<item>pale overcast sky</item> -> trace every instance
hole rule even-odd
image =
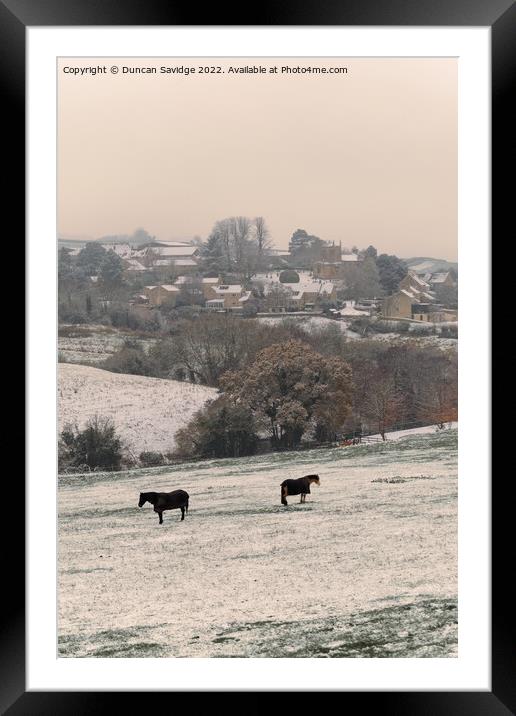
[[[141,226],[162,240],[208,236],[214,221],[231,215],[264,216],[276,247],[287,247],[292,232],[300,227],[324,239],[364,248],[373,243],[380,251],[405,257],[426,256],[457,260],[457,65],[455,59],[219,59],[170,58],[127,60],[78,58],[59,61],[58,211],[60,235],[97,237],[109,234],[128,234]],[[247,65],[348,67],[348,74],[230,74],[228,68]],[[224,74],[160,74],[159,66],[222,66]],[[62,72],[64,67],[84,68],[105,64],[108,73],[82,76]],[[121,66],[158,68],[157,74],[124,74]],[[112,65],[121,68],[117,75],[109,72]]]

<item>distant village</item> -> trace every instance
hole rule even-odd
[[[137,239],[91,240],[77,245],[61,240],[58,253],[58,361],[73,364],[60,372],[71,405],[66,421],[78,421],[88,394],[76,401],[78,385],[89,385],[95,405],[118,405],[113,373],[126,376],[124,386],[142,396],[138,409],[152,412],[151,444],[141,447],[140,464],[150,456],[161,464],[173,438],[177,447],[173,457],[230,457],[268,450],[360,439],[370,433],[385,439],[386,431],[447,424],[457,420],[457,265],[439,258],[414,257],[410,259],[379,253],[374,246],[348,248],[296,229],[286,250],[272,246],[260,218],[230,217],[217,222],[206,240],[160,241],[137,229]],[[156,396],[148,403],[154,383],[134,383],[129,375],[175,382],[163,387],[167,401],[176,389],[182,397],[181,420],[162,428],[165,413],[170,414]],[[84,464],[84,459],[71,456],[69,442],[79,450],[83,434],[74,429],[63,435],[63,465]],[[124,409],[103,408],[103,413],[123,424]],[[192,392],[194,386],[214,392]]]
[[[184,241],[164,241],[153,239],[141,245],[112,241],[99,244],[105,251],[118,257],[124,277],[137,288],[127,300],[131,310],[143,319],[149,319],[155,312],[192,304],[204,311],[240,313],[244,315],[311,314],[323,313],[338,319],[342,317],[375,317],[392,320],[438,324],[456,322],[458,318],[456,302],[450,299],[457,291],[457,277],[450,271],[431,272],[407,268],[403,278],[382,289],[377,268],[379,261],[372,247],[365,251],[343,249],[340,243],[319,241],[318,249],[307,256],[295,251],[295,244],[285,251],[268,247],[259,265],[244,278],[234,271],[216,272],[206,261],[206,253],[201,245]],[[84,246],[73,248],[73,242],[61,241],[61,248],[72,260],[80,254]],[[91,281],[96,283],[100,276],[92,274]]]

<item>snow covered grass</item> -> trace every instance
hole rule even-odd
[[[110,327],[82,325],[76,327],[66,326],[71,335],[59,335],[58,340],[58,347],[59,357],[61,362],[95,365],[100,363],[122,348],[125,342],[129,339],[138,344],[146,351],[156,342],[156,339],[133,337],[131,333],[116,330]]]
[[[397,440],[413,435],[422,435],[442,432],[451,429],[455,430],[459,427],[457,422],[453,422],[449,423],[446,423],[444,428],[440,429],[435,425],[429,425],[416,428],[412,428],[390,432],[386,433],[386,439],[390,441]],[[368,437],[381,437],[379,433]]]
[[[297,316],[294,314],[278,314],[278,318],[270,316],[260,316],[254,320],[270,325],[281,325],[281,321],[292,321],[298,323],[304,331],[311,332],[332,326],[336,327],[352,339],[360,339],[360,335],[350,330],[347,322],[328,318],[321,316]]]
[[[289,288],[300,288],[308,285],[312,285],[313,281],[319,279],[314,279],[312,270],[307,269],[295,269],[295,271],[299,277],[299,281],[292,283],[284,283],[280,285],[291,287]],[[281,283],[279,277],[283,270],[278,270],[276,271],[271,271],[264,273],[256,274],[253,278],[253,283],[261,283],[267,286]]]
[[[282,321],[294,321],[299,324],[302,329],[308,332],[319,330],[332,326],[336,327],[340,330],[351,340],[370,340],[386,342],[391,344],[408,342],[421,346],[436,346],[442,349],[451,348],[457,349],[458,340],[451,338],[445,338],[438,335],[418,336],[415,330],[407,334],[391,333],[380,333],[368,332],[365,337],[349,328],[350,322],[346,320],[337,320],[321,316],[297,316],[293,314],[278,314],[278,317],[265,316],[254,319],[270,325],[280,325]]]
[[[219,460],[107,474],[61,476],[59,491],[59,654],[64,657],[452,657],[457,656],[457,430],[411,435],[387,443]],[[151,507],[137,508],[139,491],[169,491],[180,487],[190,493],[190,512],[182,523],[179,511],[166,511],[162,527]],[[313,488],[304,505],[291,496],[288,508],[280,505],[280,481],[318,472],[322,486]]]
[[[87,420],[97,414],[112,418],[120,435],[131,451],[137,454],[143,451],[168,452],[174,447],[174,433],[187,423],[196,411],[217,394],[215,389],[183,382],[140,376],[113,373],[89,366],[61,363],[58,367],[58,417],[59,431],[68,423],[77,424],[81,429]]]
[[[430,347],[435,346],[444,349],[452,348],[457,350],[458,342],[455,338],[442,337],[438,335],[420,336],[414,331],[409,331],[409,334],[387,333],[367,333],[367,339],[380,341],[390,343],[404,343],[409,342],[416,345]]]

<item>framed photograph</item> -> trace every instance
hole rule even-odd
[[[507,101],[514,62],[514,5],[478,9],[458,2],[441,11],[422,1],[407,9],[398,5],[276,10],[272,16],[228,20],[223,12],[192,25],[190,11],[152,3],[103,4],[96,15],[85,1],[63,6],[5,0],[1,5],[5,84],[13,139],[22,144],[26,110],[27,451],[25,556],[14,550],[8,563],[26,566],[12,591],[4,648],[2,708],[8,713],[88,713],[114,692],[343,691],[347,697],[380,701],[387,713],[508,713],[515,708],[513,649],[506,639],[505,567],[495,558],[507,538],[503,488],[491,484],[490,375],[491,212],[501,225],[506,187],[496,179],[506,163]],[[24,170],[17,154],[8,209],[23,201]],[[491,205],[491,149],[494,169]]]

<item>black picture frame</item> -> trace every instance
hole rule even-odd
[[[288,0],[276,5],[263,3],[239,12],[216,3],[201,10],[192,4],[181,4],[168,0],[66,0],[0,0],[0,74],[6,126],[4,137],[9,137],[8,148],[14,153],[11,162],[6,158],[9,180],[3,184],[4,214],[10,215],[17,234],[21,233],[25,211],[25,56],[26,28],[38,26],[163,25],[249,25],[446,26],[481,26],[492,28],[492,235],[501,237],[503,228],[510,226],[508,214],[514,204],[513,183],[504,179],[511,174],[510,147],[515,124],[510,101],[515,80],[516,8],[512,0],[412,0],[364,0],[320,2],[313,0]],[[456,714],[500,716],[516,712],[516,644],[513,638],[515,593],[509,582],[512,559],[506,549],[513,544],[512,504],[507,498],[508,474],[492,482],[492,692],[344,692],[338,695],[346,707],[359,698],[361,708],[377,709],[380,714]],[[24,541],[21,526],[16,524],[16,540],[4,541],[4,576],[10,576],[4,583],[3,626],[0,641],[0,711],[15,716],[22,714],[90,714],[121,708],[120,698],[131,698],[131,707],[138,708],[149,695],[139,693],[83,692],[25,692],[25,606]],[[210,695],[210,710],[225,698],[223,693]],[[171,706],[177,703],[175,694],[160,694],[167,697]],[[259,707],[265,694],[258,694],[255,704]],[[17,484],[17,498],[19,503],[21,486]]]

